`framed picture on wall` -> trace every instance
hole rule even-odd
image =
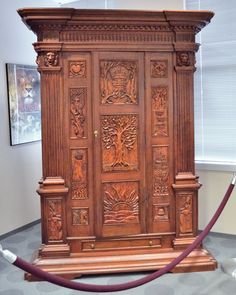
[[[41,140],[41,112],[40,89],[40,77],[36,66],[7,63],[6,66],[7,80],[8,92],[8,96],[10,131],[10,141],[11,145],[21,144]]]

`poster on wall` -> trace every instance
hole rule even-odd
[[[7,63],[6,66],[8,93],[9,116],[10,126],[10,141],[11,145],[15,145],[20,144],[41,140],[41,112],[40,89],[40,77],[36,66]]]

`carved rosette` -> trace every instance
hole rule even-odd
[[[69,74],[69,78],[86,78],[86,61],[84,60],[79,60],[77,61],[69,61],[69,71],[68,69]]]
[[[156,197],[162,197],[162,198],[169,195],[169,178],[168,157],[168,147],[166,146],[162,146],[158,147],[154,147],[153,150],[153,196]]]
[[[62,216],[63,212],[62,205],[62,201],[60,200],[52,200],[48,199],[47,202],[48,213],[47,224],[48,240],[51,241],[60,241],[63,239],[62,224]]]
[[[168,61],[166,60],[152,60],[151,63],[151,77],[154,78],[167,78],[168,76]]]
[[[87,154],[87,150],[83,149],[78,149],[80,150],[72,150],[72,160],[71,158],[72,164],[72,173],[71,194],[71,198],[74,199],[80,199],[80,200],[89,198],[88,197],[88,193],[87,176],[88,172],[87,171],[88,160]]]
[[[133,61],[101,61],[100,66],[100,93],[101,99],[100,97],[101,104],[137,104],[137,63]]]
[[[187,194],[179,194],[180,201],[179,214],[179,224],[180,234],[185,234],[194,232],[193,231],[193,203],[192,194],[188,193],[190,194],[185,193]]]
[[[153,116],[152,121],[152,132],[153,136],[168,136],[168,87],[166,86],[160,86],[156,87],[152,87],[152,116]]]
[[[139,223],[139,190],[137,182],[123,182],[119,183],[110,183],[104,184],[103,189],[104,198],[103,196],[104,212],[104,224],[108,225],[111,224],[118,224],[122,223],[126,224],[133,223]]]
[[[71,138],[83,138],[87,136],[87,125],[86,114],[87,110],[86,109],[87,93],[87,89],[85,88],[70,88],[70,120],[71,126],[70,130]]]
[[[102,163],[103,171],[126,170],[138,170],[138,155],[137,146],[138,142],[137,138],[138,134],[138,119],[137,115],[109,115],[101,117],[102,141]]]
[[[72,225],[89,225],[89,208],[72,208]]]
[[[170,217],[169,210],[169,205],[163,205],[159,204],[161,205],[153,205],[153,220],[154,222],[165,221],[169,221]]]

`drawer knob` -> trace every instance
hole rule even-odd
[[[151,247],[153,244],[152,240],[149,241],[149,246]]]
[[[94,249],[95,248],[95,244],[93,242],[91,245],[91,249]]]

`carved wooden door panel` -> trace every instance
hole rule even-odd
[[[145,60],[146,88],[145,90],[146,106],[146,156],[148,164],[146,172],[147,176],[148,212],[148,233],[169,233],[175,231],[175,201],[172,186],[174,182],[174,177],[173,156],[174,152],[173,133],[173,73],[172,53],[145,53]]]
[[[143,98],[144,92],[143,53],[110,53],[98,53],[94,55],[94,105],[93,109],[94,117],[94,166],[95,196],[96,200],[95,205],[95,227],[96,235],[101,237],[112,236],[120,236],[130,234],[138,234],[146,232],[145,217],[145,194],[144,190],[145,186],[145,163],[144,146],[145,142],[144,121],[144,111]]]

